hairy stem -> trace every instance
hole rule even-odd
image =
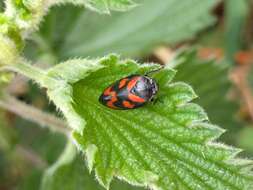
[[[39,169],[44,169],[48,167],[48,163],[44,160],[37,154],[32,150],[26,147],[20,146],[22,145],[17,145],[16,147],[16,151],[15,153],[19,155],[20,155],[33,166]]]
[[[0,107],[9,111],[23,118],[36,123],[43,127],[48,127],[53,131],[59,132],[64,134],[68,136],[70,132],[67,127],[66,123],[62,120],[50,114],[41,111],[32,106],[26,104],[9,95],[4,95],[0,100]]]
[[[4,66],[3,69],[12,71],[17,72],[24,75],[25,76],[29,78],[34,80],[37,83],[43,87],[48,88],[50,85],[55,83],[55,79],[51,78],[46,75],[45,71],[44,71],[37,67],[30,65],[32,64],[27,63],[23,60],[18,63],[19,64],[8,65]]]

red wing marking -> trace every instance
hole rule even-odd
[[[120,80],[119,87],[120,88],[124,87],[129,79],[127,78],[123,78],[125,79]]]
[[[111,108],[116,109],[118,107],[114,106],[114,105],[110,100],[109,103],[108,101],[106,105]]]
[[[116,92],[112,91],[111,90],[109,95],[111,96],[111,99],[106,103],[108,107],[112,108],[116,108],[118,107],[114,106],[114,104],[118,99],[117,100],[117,96]]]
[[[134,102],[142,103],[146,102],[146,100],[142,98],[131,93],[129,93],[128,98],[130,100]]]
[[[127,86],[127,88],[129,91],[135,86],[137,82],[139,77],[135,77],[133,78],[129,81],[129,82]]]
[[[112,90],[111,92],[112,88],[112,87],[108,87],[104,92],[104,93],[102,94],[106,96],[111,95]]]
[[[123,101],[122,103],[124,107],[129,108],[130,108],[130,109],[135,107],[135,105],[130,103],[129,101]]]

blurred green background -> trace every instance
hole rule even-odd
[[[184,81],[191,84],[200,98],[195,101],[205,108],[212,122],[226,129],[227,133],[220,138],[225,142],[245,150],[242,154],[247,157],[253,158],[253,100],[252,96],[253,80],[251,66],[253,62],[253,3],[249,0],[238,0],[216,1],[211,0],[157,1],[147,0],[145,1],[136,1],[141,5],[128,12],[113,12],[109,15],[102,15],[82,8],[69,5],[53,7],[45,18],[38,31],[28,38],[24,51],[24,55],[40,67],[47,68],[63,60],[73,57],[98,57],[113,52],[144,62],[154,61],[163,64],[170,64],[169,60],[177,52],[186,47],[193,47],[191,51],[187,51],[189,64],[185,63],[175,66],[178,72],[175,80]],[[43,189],[84,189],[93,190],[102,189],[95,180],[94,174],[89,175],[85,165],[83,155],[74,155],[72,159],[64,163],[56,162],[62,153],[67,142],[63,135],[49,131],[46,127],[42,127],[15,114],[3,108],[0,101],[0,190],[19,189],[32,190],[40,188],[45,172],[54,180],[50,185]],[[44,91],[38,88],[38,86],[17,75],[11,84],[6,85],[4,78],[0,78],[0,90],[7,90],[21,101],[52,114],[62,117],[48,100]],[[114,179],[112,186],[114,190],[140,189]],[[0,11],[4,10],[4,3],[0,0]],[[69,181],[68,185],[62,186],[65,180]]]

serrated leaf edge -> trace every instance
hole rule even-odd
[[[199,110],[202,116],[200,119],[195,120],[191,120],[187,125],[187,127],[194,127],[196,123],[197,124],[199,124],[202,120],[203,122],[205,127],[210,128],[220,129],[221,130],[217,130],[217,135],[216,135],[212,138],[207,140],[207,142],[203,145],[220,147],[225,149],[234,150],[234,153],[231,153],[231,155],[226,161],[227,163],[231,163],[235,164],[240,163],[249,163],[243,159],[238,159],[234,157],[240,152],[240,150],[220,143],[215,142],[214,140],[216,140],[224,131],[220,128],[214,125],[210,124],[206,122],[208,118],[204,110],[199,105],[192,103],[184,103],[179,105],[175,107],[181,108],[192,105],[196,106]],[[147,186],[151,187],[156,190],[161,189],[156,183],[157,179],[156,177],[157,175],[150,171],[139,171],[143,173],[148,172],[146,173],[150,175],[146,175],[142,184],[137,184],[124,178],[124,176],[120,176],[120,173],[119,173],[115,170],[112,172],[107,183],[103,182],[97,174],[98,173],[96,168],[95,166],[96,176],[96,177],[100,184],[106,188],[107,189],[109,189],[110,183],[113,178],[114,177],[118,177],[116,178],[122,179],[131,184],[141,186]],[[92,144],[91,144],[87,146],[86,147],[84,153],[85,153],[87,160],[88,167],[90,172],[94,167],[97,149],[96,145]],[[96,63],[106,66],[106,62],[111,59],[109,58],[115,59],[114,62],[121,63],[125,62],[127,61],[122,61],[118,62],[118,58],[117,56],[115,57],[113,56],[108,58],[108,57],[101,60]],[[71,121],[69,117],[69,119],[71,122],[73,128],[82,135],[83,130],[82,132],[78,127],[77,131],[73,126],[73,120]],[[171,83],[167,85],[174,85],[178,83],[176,83]],[[193,90],[189,85],[186,86],[191,88],[190,89],[194,92]],[[195,92],[192,99],[196,96]],[[79,147],[80,150],[83,150],[82,147]],[[77,115],[76,113],[76,117],[81,118]],[[68,92],[72,90],[68,89]],[[71,94],[67,96],[71,97]],[[248,168],[247,166],[247,172],[249,169]],[[82,126],[84,124],[82,123],[81,123]],[[130,61],[134,63],[136,62]],[[140,67],[142,66],[144,65],[140,65]],[[80,123],[78,124],[80,127]],[[81,128],[82,130],[85,128]],[[71,112],[74,111],[73,109]]]

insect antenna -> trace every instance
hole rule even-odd
[[[152,70],[146,73],[145,76],[149,76],[147,75],[157,72],[161,70],[166,66],[164,65],[159,65],[161,66],[157,69]]]

